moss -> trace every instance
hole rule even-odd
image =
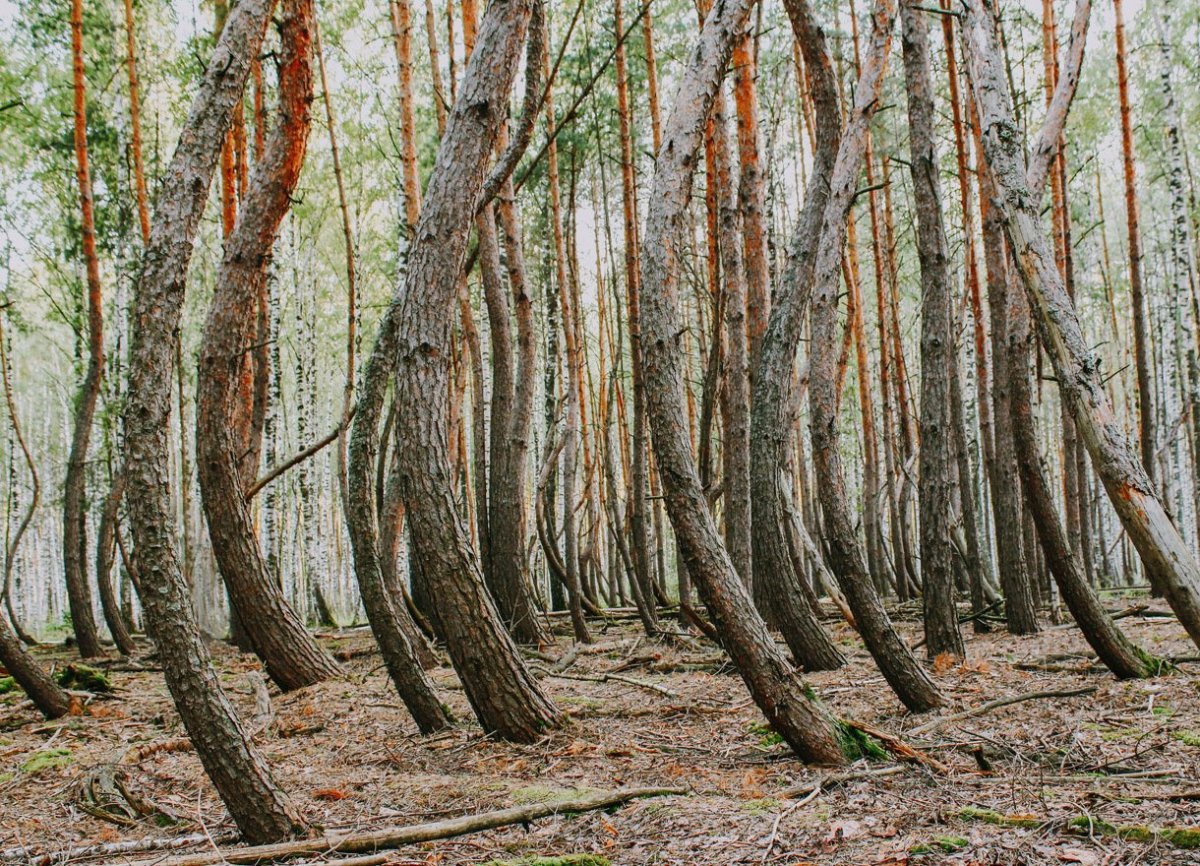
[[[112,683],[106,675],[97,669],[84,665],[70,664],[57,673],[54,678],[63,688],[74,689],[98,693],[108,693],[113,691]]]
[[[888,759],[888,754],[885,748],[875,739],[854,726],[842,721],[835,722],[837,740],[845,757],[850,761],[857,760],[861,758],[878,761]]]
[[[1066,829],[1070,832],[1092,836],[1115,836],[1128,841],[1164,844],[1187,850],[1200,850],[1200,828],[1140,825],[1119,825],[1087,815],[1079,815],[1066,821]],[[970,820],[978,820],[999,826],[1032,828],[1040,826],[1045,822],[1030,816],[1007,816],[993,810],[966,807],[958,811],[958,817]]]
[[[59,747],[38,752],[21,765],[21,770],[27,774],[34,774],[44,769],[64,767],[72,762],[71,754],[69,749]]]
[[[739,807],[754,817],[762,817],[770,814],[776,811],[781,805],[779,800],[772,798],[761,798],[742,802]]]
[[[952,853],[964,849],[970,844],[968,839],[958,836],[935,836],[930,842],[913,845],[909,849],[909,853],[917,855],[939,853],[937,852]]]
[[[1188,746],[1200,748],[1200,732],[1193,730],[1184,730],[1173,733],[1174,738]]]
[[[960,819],[980,821],[998,826],[1033,828],[1041,826],[1044,822],[1035,817],[1020,815],[1004,815],[994,810],[990,809],[967,806],[959,810],[957,814]]]
[[[5,694],[13,691],[16,687],[14,678],[10,676],[6,677],[0,678],[0,694]]]
[[[537,785],[531,785],[511,791],[511,796],[517,804],[548,803],[573,799],[590,794],[597,793],[599,789],[585,787],[579,788],[553,788]]]
[[[1167,673],[1176,669],[1174,665],[1168,660],[1157,656],[1134,644],[1131,648],[1133,652],[1139,659],[1143,665],[1148,676],[1158,676]]]
[[[781,735],[772,728],[769,724],[762,722],[756,722],[751,724],[747,727],[749,732],[759,737],[759,745],[764,748],[769,748],[782,744],[784,741]]]
[[[611,861],[604,857],[592,854],[570,854],[555,856],[529,856],[514,860],[494,860],[488,861],[480,866],[611,866]]]

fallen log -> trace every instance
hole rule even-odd
[[[366,854],[399,847],[474,833],[552,816],[607,809],[640,798],[684,795],[688,790],[681,788],[624,788],[613,791],[602,792],[571,799],[533,804],[410,826],[393,826],[367,831],[332,830],[311,838],[257,846],[208,851],[166,859],[158,858],[132,862],[128,866],[215,866],[219,864],[253,864],[306,855],[330,855],[336,853]]]

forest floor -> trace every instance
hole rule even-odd
[[[892,695],[847,625],[829,623],[853,659],[845,669],[808,678],[837,714],[898,736],[932,760],[927,763],[880,762],[853,766],[854,777],[802,765],[766,726],[740,681],[708,643],[647,643],[628,620],[614,623],[562,673],[542,680],[572,722],[536,745],[519,746],[486,739],[472,721],[435,738],[421,738],[390,685],[365,629],[323,634],[323,643],[346,659],[347,677],[272,698],[274,721],[256,737],[277,778],[313,823],[327,829],[411,824],[626,786],[685,787],[689,794],[634,801],[613,811],[544,818],[531,823],[398,850],[387,863],[478,864],[535,855],[598,854],[617,864],[1125,864],[1200,863],[1200,666],[1184,661],[1177,672],[1149,681],[1119,682],[1096,666],[1074,627],[1051,627],[1032,637],[966,632],[969,659],[965,664],[937,665],[937,680],[953,701],[938,727],[919,731],[939,716],[909,716]],[[0,859],[24,860],[14,849],[61,855],[82,846],[201,833],[207,847],[232,844],[228,817],[190,749],[159,673],[113,668],[114,693],[89,703],[87,715],[46,723],[18,693],[0,696]],[[124,756],[129,789],[177,819],[173,827],[147,819],[123,827],[94,817],[79,805],[81,779]],[[1121,619],[1130,636],[1157,655],[1185,657],[1196,651],[1174,618],[1133,615]],[[218,643],[213,648],[223,681],[248,719],[255,714],[253,659]],[[472,718],[456,676],[448,666],[432,672],[458,719]],[[1015,703],[964,719],[956,715],[994,700],[1039,691],[1083,691],[1091,692]],[[120,862],[173,856],[162,851],[73,860]],[[40,651],[42,663],[67,664],[68,649]],[[918,622],[900,623],[911,642],[920,639]],[[546,657],[563,655],[571,644],[563,637]],[[545,674],[550,661],[530,659]]]

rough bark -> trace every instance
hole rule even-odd
[[[451,329],[459,274],[464,264],[470,221],[483,185],[488,156],[494,149],[532,10],[530,0],[496,0],[488,6],[441,143],[412,247],[408,271],[388,310],[396,319],[396,407],[405,424],[399,425],[398,453],[412,541],[425,579],[438,599],[439,616],[451,657],[471,704],[485,730],[515,741],[533,741],[559,722],[561,716],[524,665],[484,586],[480,565],[459,512],[447,451]],[[373,355],[393,348],[376,345]]]
[[[194,619],[175,544],[175,519],[169,479],[169,439],[174,343],[182,309],[188,263],[233,106],[242,94],[252,59],[260,49],[272,4],[267,0],[242,0],[231,12],[214,49],[173,158],[164,175],[136,294],[122,462],[127,468],[127,494],[133,538],[137,551],[141,598],[150,632],[157,644],[166,682],[206,771],[242,833],[256,843],[286,838],[304,828],[303,818],[273,780],[223,690]]]
[[[715,0],[681,80],[677,99],[666,125],[658,157],[642,254],[644,297],[643,319],[645,352],[641,360],[650,424],[668,511],[688,574],[698,587],[726,647],[755,700],[772,725],[804,761],[841,763],[846,759],[836,741],[834,721],[810,695],[803,682],[776,647],[725,550],[710,513],[692,453],[684,407],[678,295],[679,258],[693,178],[705,126],[737,36],[745,26],[753,0]]]
[[[259,341],[257,311],[260,288],[265,282],[279,226],[285,216],[303,164],[311,122],[312,76],[312,7],[299,2],[283,20],[279,118],[261,161],[257,163],[233,230],[226,240],[200,353],[196,421],[197,462],[202,499],[214,553],[230,599],[254,649],[277,684],[285,691],[305,686],[338,674],[338,666],[322,651],[285,598],[279,582],[269,570],[258,543],[252,511],[244,493],[255,477],[242,475],[243,443],[235,422],[242,399],[238,385],[240,372]]]
[[[877,0],[872,12],[872,29],[855,94],[854,102],[831,177],[831,192],[823,217],[821,237],[814,266],[811,329],[813,351],[810,363],[810,425],[818,492],[823,511],[831,567],[847,599],[865,643],[888,683],[911,711],[922,712],[943,704],[943,697],[892,624],[873,585],[850,511],[838,441],[837,357],[832,347],[837,345],[838,276],[847,234],[847,224],[862,164],[868,124],[876,109],[891,42],[897,5],[891,0]]]
[[[1016,265],[1025,287],[1043,346],[1049,354],[1061,392],[1125,531],[1137,549],[1149,575],[1164,594],[1192,639],[1200,643],[1200,565],[1172,522],[1114,412],[1106,391],[1100,365],[1083,336],[1076,311],[1068,296],[1043,233],[1036,197],[1031,193],[996,48],[992,5],[984,0],[972,0],[965,5],[964,32],[968,38],[968,56],[972,69],[972,84],[980,114],[984,148]],[[1071,36],[1082,40],[1086,33]]]
[[[839,147],[841,120],[832,63],[825,35],[806,0],[794,0],[785,5],[810,74],[816,123],[816,148],[804,207],[790,244],[789,259],[777,285],[753,383],[751,426],[751,474],[754,586],[778,625],[797,664],[810,671],[839,668],[845,661],[804,601],[800,576],[792,567],[785,531],[786,517],[783,505],[787,480],[780,471],[793,430],[787,419],[796,349],[802,334],[805,314],[811,295],[811,281],[823,215],[829,192],[829,179]]]
[[[85,658],[101,655],[102,651],[92,608],[92,598],[87,569],[86,503],[87,461],[92,426],[102,381],[104,360],[102,290],[96,246],[94,207],[88,152],[86,117],[86,86],[83,51],[83,0],[72,0],[70,15],[72,62],[74,131],[74,150],[80,206],[81,247],[85,266],[87,367],[75,401],[73,422],[74,426],[63,489],[63,560],[72,626],[81,656]]]
[[[958,625],[952,556],[954,464],[951,409],[951,366],[958,363],[952,327],[948,245],[945,230],[934,133],[934,95],[930,58],[928,24],[915,0],[902,0],[901,10],[903,58],[908,108],[910,148],[910,170],[917,221],[916,239],[921,273],[921,396],[919,477],[920,537],[924,586],[923,599],[926,648],[931,658],[945,652],[961,658],[966,653]],[[962,495],[970,496],[969,486]]]
[[[747,286],[743,250],[743,223],[739,191],[741,184],[729,139],[729,121],[724,94],[718,89],[713,112],[712,131],[721,261],[723,284],[722,322],[714,325],[723,328],[724,356],[722,365],[723,383],[720,392],[722,423],[722,496],[726,549],[744,583],[751,588],[750,433],[749,429],[750,395],[747,330]]]

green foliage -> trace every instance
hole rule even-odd
[[[13,691],[16,687],[14,677],[8,677],[0,678],[0,694],[6,694]]]

